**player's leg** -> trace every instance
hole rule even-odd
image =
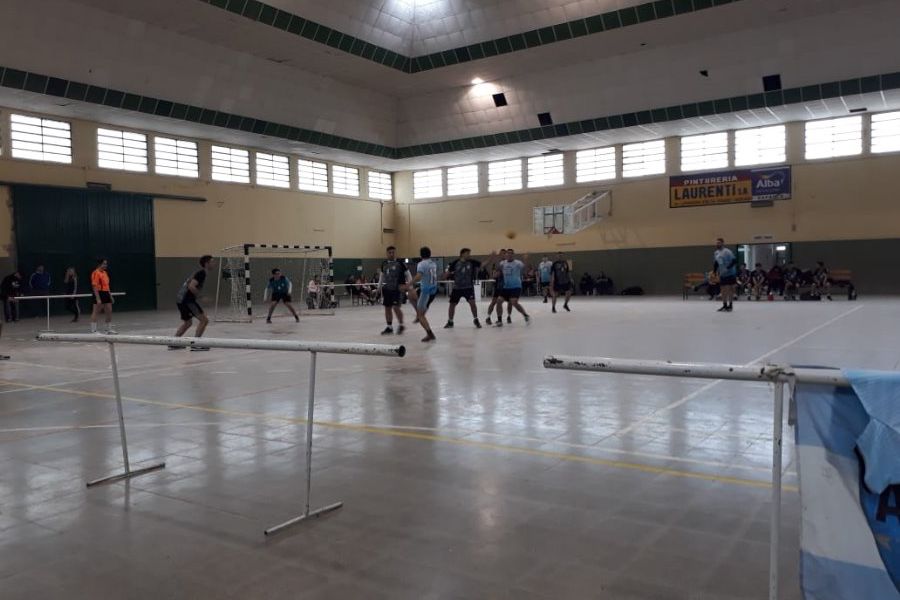
[[[456,308],[461,297],[458,289],[452,289],[450,297],[448,311],[448,320],[444,327],[446,329],[453,328],[454,324],[454,319]]]
[[[552,312],[556,314],[556,308],[558,293],[557,286],[553,285],[550,290],[551,298],[551,304]]]
[[[105,313],[105,321],[107,328],[107,333],[116,333],[112,325],[112,320],[113,306],[111,302],[110,303],[103,304],[103,309]]]
[[[511,300],[507,300],[507,315],[506,319],[507,323],[511,323],[511,315],[513,308],[513,303]]]
[[[423,290],[415,300],[415,305],[418,323],[422,326],[426,333],[426,337],[421,340],[424,342],[429,342],[437,339],[431,329],[430,324],[426,316],[430,299],[431,299],[432,295]]]
[[[179,311],[181,322],[175,332],[173,337],[182,337],[192,325],[192,314],[184,303],[177,303],[177,307]],[[183,346],[168,346],[168,350],[180,350],[184,348]]]
[[[518,312],[522,314],[527,323],[530,319],[529,315],[521,305],[519,301],[519,297],[512,297],[510,301],[510,305],[515,308]]]
[[[497,299],[496,308],[496,326],[501,327],[503,323],[503,303],[505,299],[502,296]]]
[[[478,312],[477,305],[474,293],[474,290],[470,290],[467,295],[467,300],[469,304],[473,318],[473,322],[476,328],[482,328],[478,318]]]
[[[565,295],[565,299],[563,307],[567,312],[571,312],[571,311],[569,307],[569,302],[571,298],[572,294],[572,290],[570,286],[566,291]]]
[[[296,322],[299,322],[299,316],[297,312],[293,306],[290,299],[284,299],[283,303],[294,317]]]
[[[271,319],[274,311],[279,301],[280,300],[274,300],[274,299],[270,302],[266,321],[267,323],[271,323]]]

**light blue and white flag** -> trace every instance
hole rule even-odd
[[[847,371],[846,376],[853,388],[812,385],[798,385],[796,397],[797,420],[796,437],[799,466],[802,512],[801,545],[801,583],[805,600],[900,600],[900,374],[891,372]]]

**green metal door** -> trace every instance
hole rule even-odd
[[[74,266],[78,272],[79,293],[90,293],[90,275],[98,258],[108,258],[112,291],[127,292],[125,297],[116,299],[115,311],[156,309],[156,284],[153,201],[151,196],[94,190],[18,185],[12,187],[18,265],[27,281],[37,264],[44,264],[52,279],[51,294],[63,293],[63,276],[67,266]],[[50,306],[56,312],[62,311],[62,302]],[[82,309],[88,308],[89,303],[82,300]]]

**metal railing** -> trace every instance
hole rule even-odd
[[[28,300],[46,300],[46,315],[47,329],[43,331],[50,332],[50,300],[57,299],[68,299],[89,298],[93,298],[94,294],[76,294],[74,295],[64,294],[62,295],[26,296],[20,296],[9,299],[18,302]],[[111,294],[111,296],[125,296],[126,292],[116,292]]]
[[[165,462],[134,470],[130,465],[125,423],[115,347],[116,344],[127,344],[184,347],[198,346],[207,348],[310,352],[309,384],[306,427],[306,470],[305,507],[302,514],[264,530],[265,535],[270,535],[302,521],[339,509],[343,506],[343,502],[336,502],[316,509],[310,510],[312,449],[317,357],[318,353],[372,356],[403,357],[407,351],[403,345],[366,344],[246,339],[200,338],[126,335],[40,333],[37,340],[48,342],[93,343],[100,342],[108,344],[109,349],[124,466],[124,472],[87,482],[88,487],[127,479],[164,468]]]
[[[545,368],[597,372],[744,381],[762,381],[774,384],[772,486],[772,501],[770,524],[769,600],[778,600],[779,562],[782,483],[783,420],[784,416],[784,385],[788,384],[792,388],[797,383],[829,385],[847,388],[851,385],[838,369],[825,369],[795,368],[789,366],[769,365],[746,366],[700,363],[676,363],[663,361],[619,359],[612,358],[564,356],[546,356],[543,363]]]

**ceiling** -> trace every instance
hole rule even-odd
[[[404,72],[247,18],[200,0],[156,0],[152,2],[97,0],[6,0],[0,7],[1,66],[245,116],[392,148],[420,148],[399,160],[298,141],[260,135],[0,87],[2,106],[307,155],[384,169],[398,170],[536,154],[551,148],[570,149],[695,132],[846,114],[860,102],[870,110],[899,108],[893,89],[719,114],[451,152],[426,150],[434,143],[535,129],[539,112],[550,112],[556,124],[760,93],[762,75],[780,73],[786,89],[900,71],[900,41],[892,25],[900,20],[900,3],[890,0],[859,0],[849,5],[839,0],[737,0],[698,11],[418,73]],[[270,5],[411,58],[640,4],[635,1],[587,0],[267,0]],[[509,105],[496,108],[491,95],[504,92]],[[475,76],[485,81],[473,87]]]

